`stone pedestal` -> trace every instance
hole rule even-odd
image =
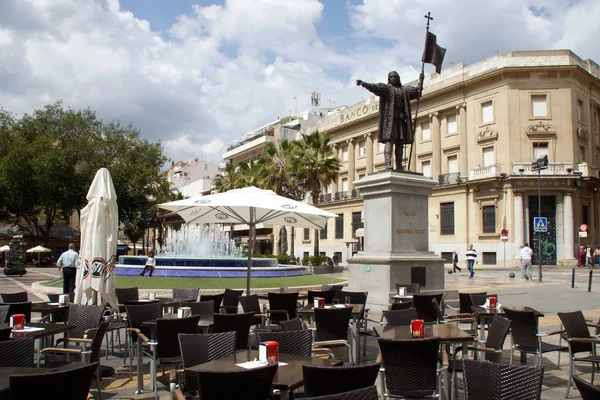
[[[432,252],[428,251],[428,198],[437,183],[419,174],[408,172],[403,173],[387,171],[367,176],[355,183],[355,188],[359,190],[364,200],[364,251],[360,252],[349,260],[349,290],[368,291],[368,307],[377,312],[388,307],[390,294],[396,291],[396,283],[421,283],[421,290],[444,290],[444,260]]]

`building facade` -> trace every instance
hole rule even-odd
[[[524,243],[529,243],[534,251],[534,264],[541,253],[543,265],[575,265],[578,245],[600,245],[599,175],[600,157],[600,66],[591,60],[584,60],[567,50],[504,53],[471,65],[458,64],[426,78],[423,94],[419,103],[414,144],[405,152],[405,165],[439,182],[429,200],[429,241],[431,250],[450,260],[454,249],[462,260],[469,244],[473,244],[484,266],[519,266],[519,252]],[[320,232],[320,251],[330,256],[337,254],[342,262],[360,248],[360,229],[362,225],[362,199],[354,187],[354,181],[384,168],[383,147],[377,140],[379,102],[377,97],[371,97],[320,120],[315,128],[332,136],[332,143],[342,164],[338,180],[323,192],[318,206],[340,216]],[[297,229],[295,242],[296,256],[312,255],[314,231]],[[534,233],[534,217],[546,217],[548,232]],[[532,167],[532,160],[548,156],[548,168],[537,172]],[[578,237],[580,225],[588,225],[587,237]]]

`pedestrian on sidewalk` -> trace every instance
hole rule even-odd
[[[585,263],[586,268],[593,268],[593,264],[592,255],[593,254],[590,243],[588,244],[586,248],[586,265]]]
[[[149,271],[149,276],[152,277],[153,272],[155,268],[155,260],[153,256],[153,252],[151,249],[148,253],[148,256],[146,260],[144,269],[143,270],[140,274],[140,276],[144,276],[147,271]]]
[[[458,261],[458,256],[455,250],[453,252],[453,273],[457,273],[456,272],[457,269],[460,273],[462,270],[458,265],[459,259]]]
[[[472,279],[474,276],[474,265],[477,259],[477,251],[473,248],[473,244],[470,244],[469,249],[467,250],[465,258],[467,262],[467,267],[470,273],[469,279]]]
[[[526,242],[520,252],[521,266],[521,281],[527,280],[531,280],[532,274],[532,259],[533,251]]]
[[[578,267],[584,267],[585,265],[586,251],[584,247],[585,246],[580,246],[579,252],[578,255]]]
[[[76,272],[79,259],[79,254],[75,251],[76,247],[74,243],[70,243],[67,251],[62,253],[57,262],[58,270],[60,272],[63,274],[63,294],[73,293],[75,289]]]
[[[593,255],[594,260],[596,265],[600,266],[600,247],[596,247],[596,248]]]

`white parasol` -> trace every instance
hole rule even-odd
[[[187,223],[211,223],[244,224],[249,225],[249,238],[247,284],[246,293],[250,295],[251,261],[255,238],[255,226],[260,223],[316,229],[323,229],[329,219],[337,217],[337,215],[312,206],[305,203],[299,202],[280,196],[269,190],[264,190],[254,187],[242,188],[212,195],[202,196],[160,204],[159,207],[168,210],[177,212]]]
[[[26,249],[26,253],[36,253],[49,252],[53,251],[51,249],[44,247],[40,245],[41,246],[36,246],[27,250]]]
[[[86,197],[88,201],[86,207],[82,209],[80,218],[81,242],[79,261],[79,266],[77,270],[75,296],[75,304],[110,304],[113,308],[118,309],[115,291],[116,279],[114,272],[114,266],[116,262],[118,227],[118,212],[117,199],[110,172],[105,168],[101,168],[97,172]]]
[[[0,252],[6,252],[10,251],[10,247],[9,245],[5,245],[1,247],[0,248]]]

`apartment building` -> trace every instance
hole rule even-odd
[[[423,95],[419,104],[414,145],[405,152],[405,165],[410,161],[410,168],[439,182],[429,200],[429,249],[449,259],[454,249],[463,260],[468,244],[473,243],[484,266],[519,266],[519,250],[526,241],[534,251],[534,263],[538,262],[540,241],[543,265],[575,265],[578,245],[600,245],[599,175],[600,157],[600,66],[591,60],[584,60],[568,50],[507,52],[470,65],[458,64],[426,78]],[[324,190],[318,206],[340,216],[320,232],[320,251],[330,256],[337,254],[341,262],[360,249],[363,201],[354,185],[355,180],[384,169],[383,146],[377,140],[379,99],[373,96],[322,119],[315,128],[332,135],[332,143],[342,164],[338,180]],[[295,256],[312,255],[314,231],[296,229]],[[533,223],[535,217],[546,217],[547,232],[535,233]],[[532,160],[548,156],[548,168],[538,172],[532,168]],[[588,225],[587,237],[578,237],[580,225]]]

